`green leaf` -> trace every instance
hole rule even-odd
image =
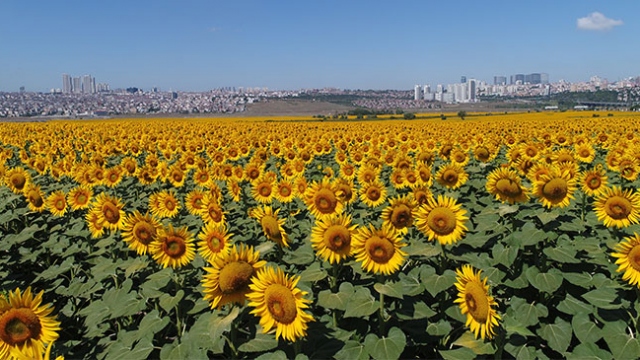
[[[566,280],[575,285],[585,288],[589,288],[593,279],[593,277],[589,274],[585,272],[577,273],[568,272],[564,272],[563,275]]]
[[[527,222],[522,228],[522,229],[515,232],[514,236],[520,238],[522,247],[535,245],[548,239],[549,235],[542,230],[535,227],[537,226],[532,222]]]
[[[275,348],[278,346],[278,342],[275,340],[275,336],[272,334],[263,334],[261,330],[256,333],[254,338],[242,344],[238,348],[238,350],[244,352],[264,352]]]
[[[451,324],[448,321],[444,320],[440,320],[439,322],[435,323],[429,323],[426,330],[429,335],[436,336],[442,336],[447,335],[451,332],[452,328]]]
[[[599,340],[602,336],[602,330],[590,319],[588,315],[584,314],[573,315],[572,324],[573,330],[577,338],[583,343],[594,343]]]
[[[639,357],[640,351],[640,344],[638,339],[628,337],[625,333],[605,333],[606,335],[604,337],[607,344],[612,354],[614,359],[635,359]]]
[[[549,272],[536,274],[530,281],[534,287],[541,291],[552,293],[556,291],[561,285],[563,281],[563,277],[561,272],[556,269],[550,269]]]
[[[474,233],[470,234],[467,234],[461,244],[464,244],[476,249],[481,248],[493,237],[496,235],[492,234],[489,234]]]
[[[143,296],[150,298],[156,298],[161,296],[165,294],[165,292],[160,290],[168,284],[172,277],[173,272],[171,268],[164,268],[164,269],[153,274],[149,276],[146,280],[141,286],[141,292]]]
[[[161,330],[165,328],[170,321],[169,317],[164,317],[160,318],[158,310],[153,309],[150,313],[146,314],[142,320],[141,320],[134,338],[136,340],[144,338],[149,338],[153,339],[154,335]]]
[[[403,286],[398,282],[394,282],[388,281],[383,284],[379,283],[374,284],[374,288],[378,293],[382,294],[399,299],[403,299]]]
[[[514,318],[524,326],[531,326],[539,324],[539,318],[548,316],[548,309],[544,305],[539,303],[537,304],[527,303],[525,302],[516,306],[514,313],[513,311]]]
[[[149,262],[146,257],[135,257],[131,262],[125,269],[125,277],[128,278],[133,274],[139,270],[141,270],[147,267]]]
[[[286,264],[303,265],[312,264],[312,266],[316,264],[320,265],[319,261],[313,264],[315,258],[315,254],[312,247],[310,242],[304,242],[306,243],[295,250],[295,251],[291,252],[289,256],[285,256],[283,260]]]
[[[414,310],[413,319],[418,319],[429,318],[436,315],[437,313],[433,310],[425,303],[421,301],[416,301],[418,302],[414,302]]]
[[[490,354],[494,354],[496,350],[494,346],[490,342],[486,342],[481,339],[476,339],[475,335],[469,331],[466,331],[455,341],[451,344],[454,345],[461,346],[465,348],[471,349],[475,354],[479,355]]]
[[[456,279],[456,275],[454,271],[450,270],[446,270],[442,275],[434,274],[422,279],[426,290],[434,297],[439,293],[453,286]]]
[[[563,354],[567,359],[574,360],[599,360],[612,359],[613,357],[611,353],[601,348],[594,343],[581,343],[576,346],[571,353],[567,353]]]
[[[389,330],[388,336],[380,338],[376,335],[371,333],[366,336],[364,344],[366,350],[375,360],[384,359],[398,359],[404,350],[406,343],[406,336],[399,328],[394,327]]]
[[[606,289],[598,288],[587,293],[582,295],[584,299],[588,301],[591,304],[599,308],[604,309],[617,309],[621,307],[620,303],[617,304],[613,303],[618,297],[615,291],[611,289]]]
[[[460,348],[452,350],[437,350],[443,359],[448,360],[471,360],[476,358],[476,354],[471,349],[465,348]]]
[[[503,205],[499,206],[498,211],[498,213],[499,215],[504,217],[505,215],[518,212],[519,207],[516,203],[515,205]]]
[[[549,212],[543,211],[538,212],[537,215],[536,215],[543,225],[545,225],[550,222],[554,220],[559,216],[559,212],[558,212],[554,210]]]
[[[309,266],[303,271],[300,274],[300,281],[306,281],[313,282],[321,280],[328,276],[327,271],[321,267],[321,262],[315,262]]]
[[[317,303],[318,305],[328,309],[346,310],[347,305],[349,300],[355,293],[354,286],[348,282],[344,282],[340,284],[338,293],[332,293],[331,290],[323,290],[318,293],[318,298]]]
[[[168,294],[163,294],[159,299],[159,303],[160,305],[165,311],[170,312],[180,301],[183,297],[185,292],[181,289],[176,293],[175,297]]]
[[[550,348],[560,353],[562,353],[566,351],[570,344],[572,336],[572,329],[571,324],[557,317],[554,324],[543,324],[538,333],[541,337],[546,340]]]
[[[345,343],[341,350],[337,352],[334,356],[336,360],[367,360],[370,358],[368,353],[366,350],[364,345],[352,340]]]
[[[359,317],[368,316],[375,312],[378,308],[378,301],[375,300],[368,289],[363,287],[359,287],[351,298],[349,299],[344,315],[345,318],[352,317]]]
[[[565,299],[558,304],[557,309],[567,314],[573,315],[580,314],[589,314],[593,312],[593,306],[587,304],[575,298],[571,294],[567,294]]]
[[[274,352],[265,353],[255,358],[255,360],[287,360],[288,358],[286,354],[283,350],[278,350]],[[296,359],[298,359],[297,356]]]
[[[577,250],[568,246],[561,246],[559,247],[548,247],[543,249],[543,253],[549,257],[549,259],[554,260],[561,263],[579,263],[582,261],[576,258]]]
[[[410,256],[422,257],[427,258],[433,257],[441,254],[441,248],[430,243],[419,241],[415,241],[405,248],[405,252]]]
[[[399,273],[399,282],[402,286],[402,294],[410,296],[415,296],[420,294],[424,291],[424,287],[420,278],[420,268],[414,268],[407,274],[403,273]]]
[[[506,247],[498,242],[492,249],[493,265],[500,264],[507,266],[505,267],[510,267],[518,256],[518,249],[513,247]]]
[[[508,335],[509,334],[518,334],[524,336],[535,336],[535,334],[530,331],[527,326],[523,324],[512,316],[507,314],[503,316],[503,320],[502,323]]]
[[[536,348],[524,345],[518,346],[508,342],[505,346],[505,350],[514,357],[518,360],[537,359],[535,349]]]

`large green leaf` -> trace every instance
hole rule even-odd
[[[536,351],[533,346],[521,345],[515,345],[511,343],[506,343],[504,350],[510,354],[518,360],[530,360],[537,359],[536,355]]]
[[[435,297],[439,293],[454,286],[456,279],[456,273],[451,270],[447,270],[441,275],[435,274],[425,277],[427,278],[421,276],[425,288],[431,295]]]
[[[593,277],[589,274],[585,272],[578,273],[570,272],[564,272],[563,275],[566,280],[575,285],[588,289],[593,281]]]
[[[535,334],[530,331],[523,323],[519,321],[512,315],[507,314],[503,316],[502,323],[508,335],[509,334],[518,334],[524,336],[535,336]]]
[[[615,290],[609,289],[597,288],[597,289],[590,291],[587,293],[582,295],[584,299],[588,301],[591,304],[599,308],[604,309],[617,309],[621,307],[620,302],[616,303],[617,295]]]
[[[174,296],[172,296],[168,294],[164,294],[160,296],[159,301],[160,306],[166,311],[169,312],[178,304],[179,304],[184,295],[184,290],[180,289],[181,290],[178,290]]]
[[[367,360],[370,358],[364,344],[361,344],[356,341],[351,340],[346,342],[341,350],[337,352],[334,356],[336,360]]]
[[[275,348],[278,346],[278,342],[275,340],[275,336],[272,334],[263,334],[262,331],[259,331],[254,338],[242,344],[238,348],[238,350],[244,352],[249,352],[253,353],[258,352],[264,352]]]
[[[554,324],[545,324],[539,329],[538,334],[546,341],[550,348],[560,353],[565,352],[571,343],[572,333],[572,329],[571,324],[559,318],[557,318]]]
[[[338,293],[332,293],[331,290],[323,290],[318,293],[318,297],[317,304],[328,309],[346,310],[346,308],[350,298],[356,293],[352,284],[348,282],[344,282],[340,284]]]
[[[376,335],[371,333],[365,337],[364,345],[366,350],[370,355],[372,357],[377,360],[388,359],[398,359],[404,350],[406,343],[406,336],[399,328],[394,327],[389,330],[388,336],[380,338]]]
[[[594,343],[581,343],[576,346],[571,353],[567,353],[563,354],[567,359],[574,360],[605,360],[613,358],[612,354]]]
[[[288,358],[286,353],[282,350],[276,350],[278,351],[265,353],[255,358],[255,360],[287,360]],[[298,357],[295,358],[298,359]]]
[[[565,299],[558,304],[557,309],[567,314],[573,315],[580,314],[589,314],[593,312],[594,308],[593,306],[585,303],[573,297],[571,294],[567,294]]]
[[[518,256],[518,249],[514,247],[507,246],[507,247],[499,243],[492,248],[492,256],[494,260],[493,265],[501,264],[507,267],[510,267]]]
[[[399,278],[399,282],[402,286],[402,294],[410,296],[415,296],[420,294],[424,291],[424,287],[422,282],[420,279],[420,268],[413,268],[408,274],[402,273],[398,274]]]
[[[490,342],[486,342],[481,339],[477,339],[474,334],[469,331],[466,331],[456,340],[451,344],[454,345],[461,346],[465,348],[471,349],[475,354],[481,355],[490,354],[494,354],[496,350],[494,346]]]
[[[134,338],[136,340],[144,338],[148,338],[152,339],[155,334],[165,328],[168,323],[170,322],[170,318],[165,316],[165,317],[160,318],[158,310],[153,309],[150,313],[146,314],[142,320],[141,320]]]
[[[579,263],[582,261],[576,258],[577,250],[567,245],[566,246],[548,247],[543,249],[543,253],[548,256],[549,259],[556,261],[560,263]]]
[[[327,271],[321,267],[321,262],[315,262],[309,266],[304,270],[300,274],[300,281],[306,281],[313,282],[321,280],[328,276]]]
[[[473,350],[466,348],[460,348],[452,350],[438,350],[438,352],[443,359],[448,360],[471,360],[476,358],[476,355]]]
[[[400,299],[403,299],[403,285],[398,282],[387,281],[383,284],[379,283],[374,284],[374,289],[379,293],[388,296]]]
[[[375,300],[368,288],[359,287],[354,294],[349,300],[345,310],[344,316],[345,318],[352,317],[359,317],[368,316],[378,310],[379,302]]]
[[[534,287],[539,290],[544,292],[551,293],[555,292],[562,284],[563,280],[562,274],[559,270],[555,269],[551,269],[545,273],[539,273],[532,277],[529,277],[529,280]]]
[[[426,330],[429,335],[436,336],[442,336],[447,335],[451,332],[452,328],[451,324],[447,321],[446,320],[442,320],[436,323],[429,323]]]
[[[640,353],[640,343],[637,338],[632,338],[623,333],[605,333],[604,338],[615,360],[616,359],[637,359]]]
[[[583,343],[594,343],[599,340],[602,336],[602,330],[591,320],[587,314],[578,314],[573,316],[572,323],[573,330],[577,338]]]

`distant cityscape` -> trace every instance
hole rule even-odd
[[[156,87],[145,90],[135,87],[113,90],[107,82],[96,83],[96,79],[91,75],[75,76],[64,73],[62,77],[62,86],[47,93],[26,91],[22,86],[19,92],[0,92],[0,118],[19,117],[51,117],[68,118],[103,117],[125,115],[236,113],[246,111],[249,104],[285,99],[318,99],[373,111],[382,112],[442,109],[444,105],[481,103],[487,101],[508,101],[512,99],[539,97],[547,98],[555,94],[605,91],[614,92],[614,98],[607,104],[636,110],[640,97],[640,76],[612,81],[593,75],[588,81],[573,83],[566,81],[549,82],[549,75],[545,73],[515,74],[508,77],[503,75],[494,76],[491,83],[461,75],[460,82],[449,84],[438,84],[433,87],[429,84],[415,85],[413,90],[352,90],[332,88],[289,90],[271,90],[259,87],[223,87],[204,92],[162,91]]]

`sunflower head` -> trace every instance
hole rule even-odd
[[[430,198],[428,203],[419,208],[416,215],[416,225],[421,232],[428,236],[429,240],[437,239],[443,245],[455,243],[463,237],[467,229],[464,223],[469,218],[465,216],[466,210],[462,209],[460,204],[457,204],[455,199],[445,196],[439,195],[437,199]]]
[[[231,236],[234,234],[228,233],[226,226],[224,224],[208,223],[202,230],[198,237],[199,240],[198,245],[198,251],[204,259],[211,263],[215,262],[215,259],[228,253],[232,245]]]
[[[402,241],[399,233],[392,227],[383,225],[380,229],[376,229],[372,224],[368,226],[360,228],[353,238],[352,246],[356,261],[360,262],[364,270],[372,273],[389,275],[398,271],[405,260],[407,255],[401,248],[407,245]]]
[[[334,215],[321,219],[317,219],[315,225],[312,230],[311,237],[312,246],[318,255],[331,264],[341,262],[351,255],[352,251],[351,244],[351,240],[357,225],[351,225],[351,216],[344,214],[339,215]]]
[[[283,227],[286,220],[277,218],[280,209],[274,210],[269,206],[263,206],[263,207],[254,209],[250,212],[250,216],[256,218],[259,222],[262,228],[264,235],[270,240],[283,247],[288,247],[288,237]]]
[[[626,281],[631,285],[640,287],[640,235],[634,232],[634,235],[626,238],[620,243],[616,245],[615,250],[611,255],[617,259],[615,263],[618,265],[617,272],[622,272],[623,274],[622,279]]]
[[[637,191],[633,192],[631,189],[623,190],[619,187],[614,186],[613,188],[606,188],[601,195],[598,196],[594,204],[594,209],[599,220],[603,222],[605,226],[622,228],[638,223],[640,216],[640,195]]]
[[[158,232],[162,227],[158,219],[148,213],[143,215],[137,210],[132,214],[126,217],[122,231],[122,238],[128,245],[130,249],[136,251],[137,254],[142,255],[146,254],[149,249],[149,245],[156,240]]]
[[[467,315],[466,326],[469,326],[471,331],[475,334],[476,338],[489,339],[495,336],[498,325],[499,316],[494,308],[497,304],[494,299],[489,293],[489,288],[486,278],[481,279],[481,271],[475,272],[473,268],[469,265],[463,265],[461,268],[456,270],[457,277],[455,285],[458,291],[458,297],[454,302],[459,304],[460,309],[463,315]]]
[[[176,268],[184,266],[191,262],[195,257],[195,249],[192,236],[187,227],[175,228],[170,223],[168,227],[162,227],[158,230],[156,239],[149,246],[149,251],[157,263],[163,266],[163,268],[169,267]]]

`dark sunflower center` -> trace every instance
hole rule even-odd
[[[280,186],[280,195],[286,197],[290,195],[291,195],[291,190],[290,188],[286,186],[282,186],[281,188]]]
[[[79,193],[76,197],[75,199],[77,204],[82,205],[86,204],[88,200],[88,196],[87,195],[83,193]]]
[[[315,196],[314,203],[319,212],[326,214],[333,213],[337,206],[338,202],[335,193],[329,189],[323,188],[318,190]]]
[[[522,191],[520,187],[516,182],[511,179],[501,179],[496,182],[496,189],[502,194],[509,197],[514,197],[520,195]]]
[[[180,237],[174,236],[168,236],[163,243],[163,249],[164,253],[173,258],[179,258],[186,253],[186,244],[184,239]]]
[[[133,229],[133,233],[138,242],[143,243],[141,244],[148,245],[152,241],[155,236],[156,232],[154,227],[150,224],[145,221],[140,221],[134,225]]]
[[[41,334],[41,324],[36,314],[30,308],[12,308],[0,315],[0,339],[10,346],[22,345],[26,341],[30,339],[38,339]]]
[[[169,198],[165,200],[165,207],[168,209],[166,210],[173,211],[176,207],[176,205],[173,199]]]
[[[350,245],[351,238],[351,234],[345,226],[341,225],[332,225],[325,230],[323,237],[324,243],[326,247],[335,252],[348,248]]]
[[[407,227],[411,225],[412,221],[412,217],[411,210],[406,204],[401,204],[393,208],[391,215],[390,220],[394,227],[398,229]]]
[[[552,179],[543,186],[542,192],[544,197],[549,200],[554,201],[559,201],[563,200],[566,196],[568,191],[567,182],[563,179],[557,178]]]
[[[244,261],[235,261],[224,266],[219,273],[219,285],[220,289],[223,294],[231,294],[248,289],[248,285],[253,274],[254,270],[250,264]]]
[[[414,193],[414,197],[417,202],[419,205],[426,204],[428,201],[428,193],[424,191],[417,191],[415,192]]]
[[[15,174],[13,174],[10,178],[11,183],[12,183],[15,188],[20,190],[21,189],[25,186],[26,182],[26,178],[23,174],[19,173]]]
[[[636,271],[640,271],[640,245],[635,245],[629,252],[627,256],[630,266],[636,270]]]
[[[224,247],[224,239],[220,238],[218,234],[214,234],[209,237],[207,244],[210,250],[215,253],[220,252]]]
[[[270,196],[272,189],[271,190],[271,185],[267,183],[261,183],[258,188],[258,193],[262,196],[266,197]]]
[[[536,149],[532,147],[527,147],[526,151],[525,152],[527,156],[531,157],[535,157],[537,154],[537,149]]]
[[[586,180],[587,187],[588,187],[593,190],[598,189],[601,185],[601,180],[599,176],[591,174],[591,175],[588,176]]]
[[[265,291],[265,302],[272,317],[278,322],[284,324],[290,324],[296,319],[297,313],[297,308],[295,298],[291,290],[285,286],[280,284],[271,284]]]
[[[212,220],[217,223],[221,222],[223,213],[222,212],[217,206],[210,206],[208,210],[209,215],[211,219]]]
[[[584,149],[584,148],[580,150],[579,155],[584,158],[585,158],[589,157],[591,153],[590,152],[588,149]]]
[[[378,188],[374,187],[371,187],[367,190],[366,195],[367,193],[367,198],[373,201],[376,201],[380,199],[381,193]]]
[[[280,231],[278,220],[274,217],[270,215],[266,215],[261,219],[261,223],[263,230],[269,239],[281,239],[282,235]]]
[[[455,230],[457,223],[456,217],[454,212],[450,209],[445,207],[437,207],[430,212],[427,217],[427,223],[429,227],[432,231],[438,235],[446,235],[450,234]]]
[[[487,160],[489,157],[489,152],[485,147],[481,147],[477,149],[476,150],[476,154],[477,158],[483,161]]]
[[[338,186],[338,190],[340,194],[340,198],[344,201],[347,202],[352,198],[353,194],[350,186],[342,184]]]
[[[66,203],[63,198],[60,198],[56,199],[54,206],[57,210],[62,211],[66,207]]]
[[[119,209],[114,204],[110,202],[106,202],[102,207],[102,212],[107,222],[111,223],[112,224],[117,224],[120,219]]]
[[[468,282],[465,288],[465,302],[469,311],[470,315],[479,323],[486,323],[489,315],[489,309],[490,311],[489,302],[487,296],[482,286],[474,282]]]
[[[443,173],[442,178],[446,184],[451,185],[453,185],[457,183],[458,179],[458,173],[454,170],[448,169]]]
[[[392,258],[395,252],[395,248],[391,241],[387,239],[376,236],[373,236],[366,240],[365,244],[365,248],[370,258],[375,262],[381,264],[387,264]]]
[[[606,200],[604,207],[606,214],[610,217],[616,220],[624,219],[628,217],[631,213],[633,207],[630,201],[623,197],[615,195]]]
[[[42,198],[38,192],[34,190],[33,190],[29,192],[29,196],[28,196],[30,203],[34,206],[38,208],[42,206],[44,202]]]

